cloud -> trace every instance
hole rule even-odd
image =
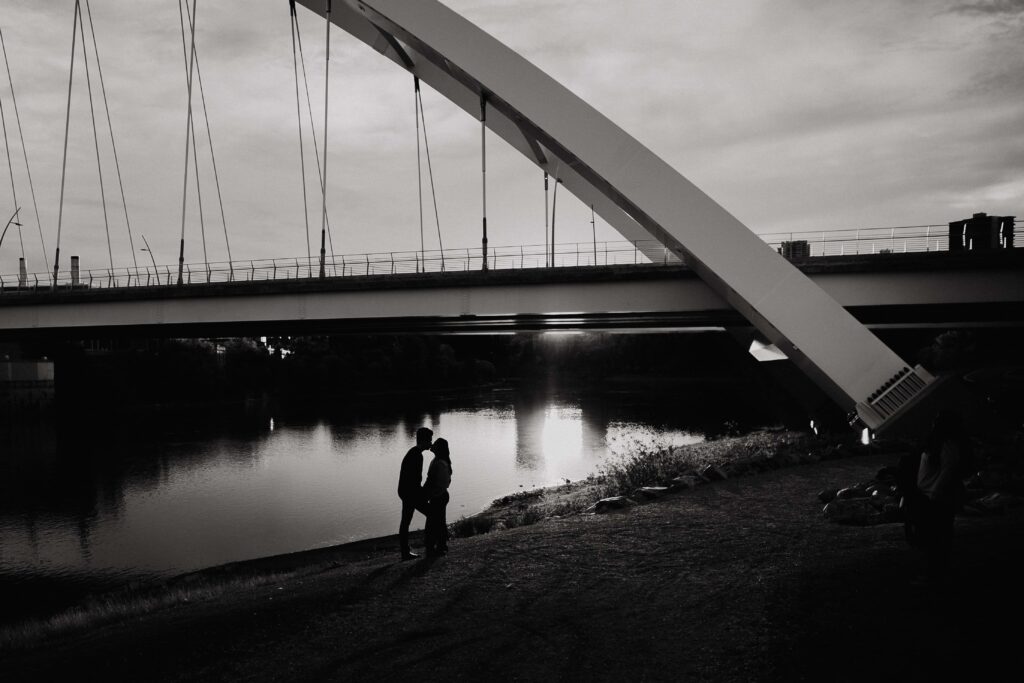
[[[970,210],[1022,215],[1021,174],[1024,160],[1024,40],[1020,2],[822,2],[818,0],[653,0],[572,2],[564,0],[446,0],[449,5],[542,68],[653,150],[754,229],[765,231],[947,222]],[[286,3],[270,0],[199,3],[197,42],[233,253],[239,259],[306,254],[291,38]],[[164,0],[140,0],[129,5],[95,2],[92,7],[134,236],[145,234],[160,262],[175,262],[180,236],[186,94],[178,9]],[[336,246],[348,253],[416,248],[419,240],[411,77],[342,31],[332,31],[328,152],[329,202]],[[5,0],[1,17],[50,255],[26,239],[31,264],[51,263],[57,221],[73,0]],[[445,244],[473,248],[480,241],[479,123],[428,88],[423,92]],[[80,69],[73,100],[62,253],[79,253],[85,263],[102,266],[108,259],[91,130]],[[541,243],[544,218],[540,172],[494,136],[488,138],[488,218],[492,244]],[[324,52],[322,20],[299,10],[315,125],[322,154]],[[114,263],[132,262],[109,148],[100,130]],[[199,146],[210,257],[225,257],[208,151]],[[590,210],[567,194],[559,194],[559,230],[567,241],[590,240]],[[318,231],[320,201],[304,94],[302,107],[311,231]],[[186,218],[187,258],[202,257],[193,190]],[[17,254],[6,241],[0,251],[0,274],[15,271]],[[27,195],[27,179],[14,159],[20,204]],[[0,181],[0,210],[9,202],[9,184]],[[616,235],[598,220],[599,239]],[[199,117],[200,143],[205,143],[205,119]]]
[[[981,15],[1024,15],[1024,0],[978,0],[970,2],[956,2],[950,10],[964,14]]]

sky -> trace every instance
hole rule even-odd
[[[1024,216],[1024,0],[444,0],[448,5],[544,70],[677,169],[756,233],[768,233],[945,223],[977,213]],[[69,255],[80,255],[82,269],[176,263],[182,216],[187,96],[178,0],[90,0],[124,193],[122,202],[88,29],[90,67],[104,188],[102,196],[80,41],[73,79],[60,248],[63,269]],[[287,0],[198,0],[196,41],[232,258],[304,257],[307,252],[291,35]],[[420,239],[412,76],[337,28],[331,34],[328,138],[328,205],[335,254],[418,250]],[[52,269],[59,214],[74,0],[0,0],[0,21],[21,121],[20,135],[5,71],[0,64],[0,94],[29,272]],[[444,246],[477,248],[480,242],[479,123],[427,87],[423,95]],[[488,140],[488,234],[492,246],[544,243],[544,201],[542,172],[492,134]],[[203,113],[195,96],[207,260],[224,261],[227,256]],[[317,138],[322,152],[325,34],[323,20],[298,7]],[[559,241],[591,241],[591,210],[565,192],[558,201]],[[318,251],[321,200],[303,94],[310,250]],[[186,195],[186,263],[205,261],[194,184]],[[14,227],[0,246],[0,274],[15,273],[22,246]],[[15,211],[6,155],[0,151],[0,221]],[[428,188],[424,244],[428,250],[438,245]],[[618,234],[597,217],[597,240],[618,240]],[[25,168],[27,152],[38,208],[37,224]],[[101,195],[106,201],[109,250]]]

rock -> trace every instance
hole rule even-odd
[[[709,481],[717,481],[726,480],[728,477],[726,473],[720,468],[714,465],[708,465],[699,473]]]
[[[1000,514],[1005,513],[1006,509],[1015,505],[1017,501],[1013,496],[999,492],[994,492],[974,500],[969,505],[973,508],[980,508],[981,511],[990,514]]]
[[[895,505],[897,508],[899,505],[899,498],[895,496],[887,494],[881,491],[877,491],[869,499],[873,506],[878,510],[883,511],[888,506]]]
[[[877,510],[869,498],[863,497],[859,498],[837,499],[824,506],[823,513],[826,519],[835,523],[859,525],[872,525],[886,522],[885,515]]]
[[[668,488],[673,491],[684,490],[695,488],[700,484],[705,482],[704,480],[695,474],[686,474],[673,478],[671,481]]]
[[[669,492],[668,487],[659,486],[657,487],[643,487],[639,488],[634,491],[633,498],[651,500],[659,498]]]
[[[637,504],[636,502],[625,496],[616,496],[599,500],[592,506],[588,510],[599,514],[608,512],[613,510],[624,509]]]
[[[834,500],[836,497],[839,489],[832,487],[834,488],[823,489],[817,496],[819,501],[823,503],[828,503]]]
[[[866,498],[870,495],[860,486],[850,486],[837,491],[836,498],[841,500],[845,499]]]

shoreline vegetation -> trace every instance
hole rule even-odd
[[[455,539],[531,525],[544,520],[592,514],[610,508],[637,505],[667,495],[675,495],[711,482],[824,460],[898,452],[895,446],[862,445],[850,434],[826,437],[776,428],[717,438],[694,444],[665,448],[642,446],[627,455],[609,461],[600,471],[584,479],[551,487],[516,492],[497,499],[485,511],[453,521],[448,527]],[[0,627],[0,649],[17,649],[121,620],[137,617],[185,603],[196,603],[270,584],[299,580],[334,569],[344,564],[397,553],[397,536],[385,536],[334,546],[226,564],[180,575],[159,583],[129,586],[94,595],[55,616]],[[412,533],[414,547],[420,543],[421,532]]]

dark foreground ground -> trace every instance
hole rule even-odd
[[[1022,563],[1024,512],[957,519],[955,580],[946,588],[915,585],[916,557],[905,544],[900,524],[853,528],[824,522],[816,495],[823,488],[866,480],[894,457],[871,456],[821,462],[711,484],[621,512],[573,516],[455,541],[447,559],[400,563],[392,549],[367,544],[316,555],[317,572],[283,574],[280,581],[236,587],[212,598],[177,605],[35,643],[0,648],[0,680],[253,681],[458,680],[673,680],[902,680],[1018,678],[1024,665]],[[270,561],[264,571],[282,570]]]

